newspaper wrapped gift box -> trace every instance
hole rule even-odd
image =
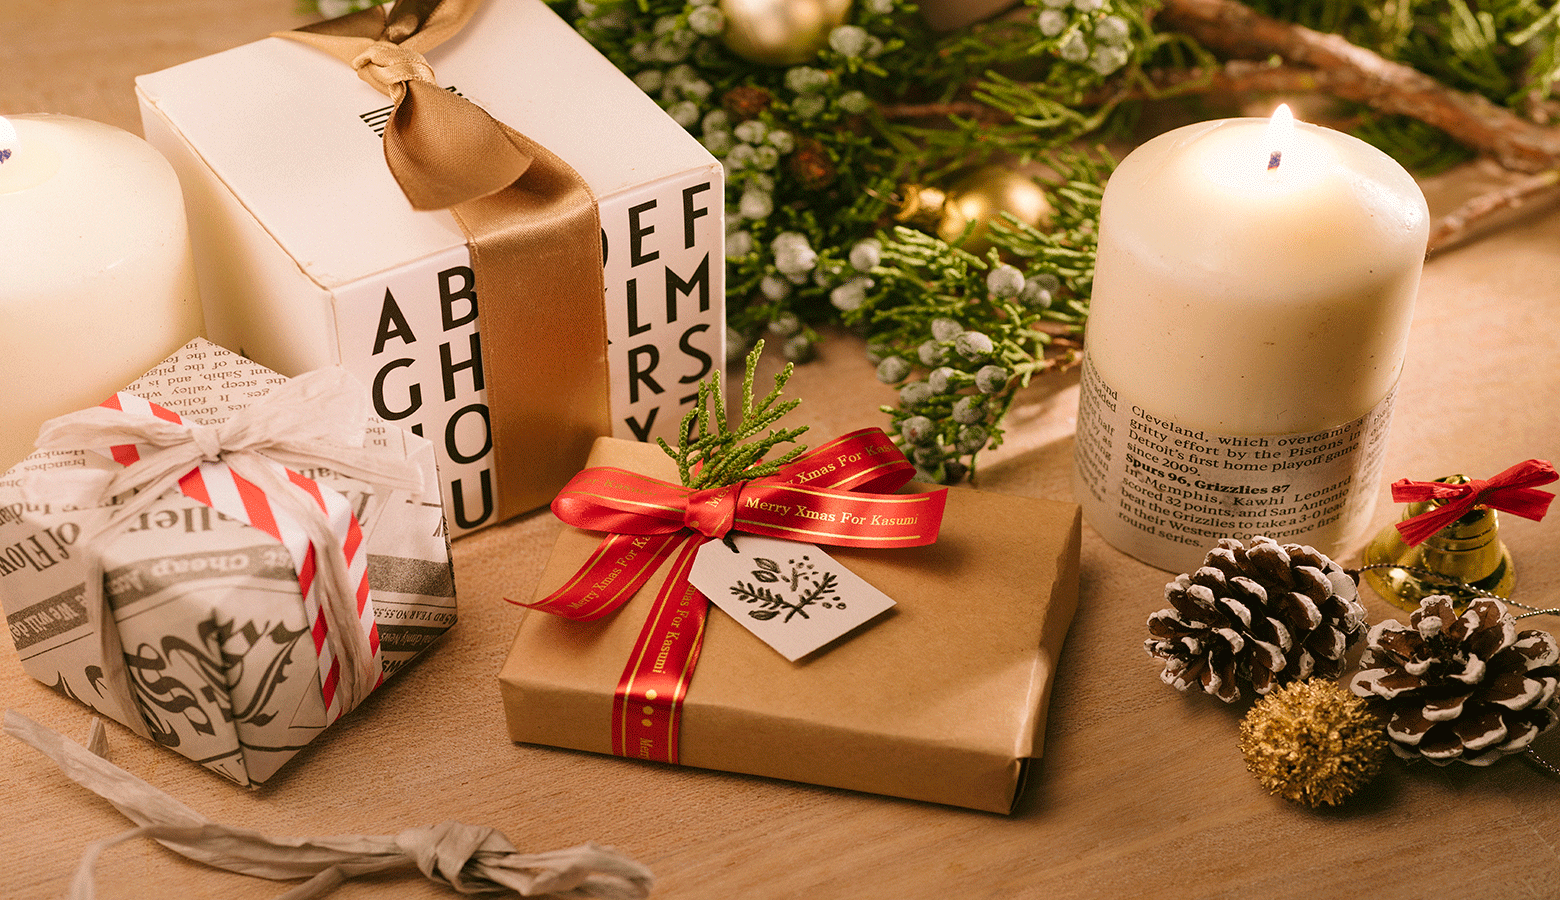
[[[1075,504],[950,489],[941,531],[933,546],[887,550],[826,549],[829,555],[898,602],[891,612],[821,651],[792,664],[726,615],[713,611],[682,712],[681,759],[686,765],[760,775],[1005,813],[1015,802],[1029,760],[1040,755],[1050,686],[1077,597],[1080,518]],[[652,598],[666,575],[663,569],[618,612],[595,622],[577,622],[527,609],[499,679],[512,740],[610,754],[613,695]],[[590,466],[616,466],[676,483],[675,466],[657,447],[604,438],[593,449]],[[544,571],[536,596],[546,596],[572,576],[600,542],[600,534],[566,526]]]
[[[330,663],[315,641],[318,619],[307,612],[293,553],[266,533],[177,489],[166,491],[151,508],[96,543],[78,539],[107,516],[108,507],[69,509],[47,501],[53,481],[90,479],[123,467],[103,452],[40,449],[0,478],[0,592],[14,644],[27,674],[246,786],[262,783],[341,712],[326,702],[321,662]],[[333,506],[356,513],[366,557],[369,603],[383,674],[387,678],[450,627],[456,618],[452,568],[430,442],[370,417],[363,442],[399,465],[410,464],[427,488],[422,495],[376,487],[333,471],[326,462],[301,474],[345,500]],[[128,387],[113,402],[149,401],[189,422],[220,423],[288,380],[204,340],[195,340]],[[112,667],[85,603],[85,579],[98,563],[136,709],[127,711],[106,682]]]
[[[553,318],[526,344],[500,346],[481,331],[467,239],[447,210],[414,211],[389,172],[380,138],[391,102],[327,52],[274,36],[137,78],[144,134],[172,163],[185,193],[209,338],[286,375],[339,363],[371,388],[379,415],[434,441],[453,536],[547,503],[580,467],[598,433],[633,439],[672,438],[699,380],[724,358],[724,182],[719,161],[540,0],[487,0],[456,35],[425,53],[439,83],[556,154],[576,170],[597,198],[604,252],[604,298],[586,297],[575,312],[559,297],[549,309]],[[521,411],[540,461],[522,473],[494,469],[487,404],[495,386]],[[605,366],[612,431],[580,434],[583,423],[606,425],[607,409],[588,414],[563,392]],[[553,384],[487,384],[483,364],[518,355]],[[605,318],[605,342],[584,353],[546,332],[593,316]]]

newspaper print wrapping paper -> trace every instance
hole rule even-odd
[[[14,644],[28,674],[54,689],[140,731],[240,784],[260,784],[333,720],[322,693],[320,662],[291,553],[270,536],[174,489],[159,497],[156,505],[94,546],[137,709],[124,710],[104,684],[110,670],[82,598],[88,562],[78,539],[107,517],[108,507],[73,508],[57,499],[71,495],[76,482],[119,464],[97,452],[37,451],[0,479],[0,592]],[[425,491],[386,491],[332,471],[327,462],[299,473],[342,495],[360,520],[384,678],[393,674],[452,625],[456,615],[452,570],[431,444],[421,438],[370,418],[364,443],[417,466]],[[213,425],[260,398],[287,379],[199,338],[125,389],[193,421]]]

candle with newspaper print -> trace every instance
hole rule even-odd
[[[1190,125],[1153,139],[1129,155],[1113,174],[1104,194],[1097,271],[1088,328],[1075,451],[1075,491],[1089,521],[1112,545],[1150,564],[1176,572],[1194,570],[1219,537],[1264,535],[1334,553],[1368,525],[1427,241],[1428,213],[1423,195],[1411,176],[1381,151],[1336,131],[1294,122],[1286,106],[1270,119],[1231,119]]]

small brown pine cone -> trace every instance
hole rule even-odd
[[[1353,578],[1325,555],[1305,545],[1280,545],[1268,537],[1253,537],[1249,547],[1234,539],[1221,539],[1196,572],[1180,575],[1165,586],[1165,598],[1172,606],[1148,617],[1147,654],[1165,662],[1160,679],[1182,691],[1194,686],[1229,703],[1241,697],[1240,682],[1247,681],[1258,695],[1265,695],[1277,685],[1309,677],[1336,678],[1344,670],[1346,650],[1364,633],[1365,613]]]
[[[773,103],[773,95],[764,88],[748,85],[743,85],[732,88],[721,97],[721,105],[733,119],[739,122],[756,118]]]
[[[1487,766],[1506,754],[1525,750],[1537,736],[1556,724],[1560,687],[1560,650],[1551,634],[1540,630],[1516,631],[1516,621],[1498,599],[1474,599],[1460,616],[1449,596],[1437,595],[1424,598],[1407,627],[1392,619],[1372,627],[1351,690],[1360,697],[1380,697],[1390,714],[1386,729],[1393,751],[1402,758],[1425,758],[1440,766],[1457,761]]]
[[[803,138],[798,143],[788,162],[788,170],[795,176],[802,187],[809,190],[821,190],[833,182],[837,174],[837,168],[825,145],[819,140],[812,138]]]

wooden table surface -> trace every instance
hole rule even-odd
[[[528,596],[559,526],[543,512],[459,541],[454,548],[462,619],[444,641],[319,739],[261,790],[240,790],[183,758],[109,725],[114,761],[215,819],[279,835],[379,834],[450,819],[499,827],[523,850],[544,850],[593,840],[619,848],[654,869],[661,898],[830,898],[1197,897],[1554,898],[1560,894],[1560,784],[1520,758],[1483,769],[1390,765],[1379,780],[1342,809],[1315,813],[1268,796],[1245,770],[1235,743],[1240,710],[1164,687],[1142,649],[1145,616],[1160,607],[1164,573],[1136,563],[1084,531],[1081,600],[1057,676],[1045,751],[1014,814],[1001,816],[718,772],[681,769],[508,742],[495,679],[519,613],[502,598]],[[1560,456],[1560,211],[1550,204],[1472,245],[1435,256],[1425,270],[1383,479],[1492,474],[1523,458]],[[305,22],[292,0],[11,0],[0,6],[0,113],[48,111],[96,119],[139,132],[132,78]],[[128,827],[113,809],[66,780],[53,764],[18,742],[0,737],[0,895],[13,898],[61,897],[84,844]],[[1014,435],[984,468],[982,489],[1067,500],[1077,378],[1061,376],[1027,390],[1012,416]],[[882,422],[875,407],[888,399],[853,337],[836,334],[792,382],[802,419],[819,435]],[[286,886],[205,869],[146,842],[111,849],[100,865],[100,897],[271,897]],[[1518,599],[1550,607],[1560,601],[1560,519],[1543,524],[1508,518],[1502,532],[1518,563]],[[26,677],[9,647],[0,653],[0,702],[79,740],[87,734],[88,712]],[[381,877],[337,889],[341,898],[449,896],[413,877]],[[1425,183],[1434,213],[1491,176],[1476,165]],[[1397,517],[1383,484],[1376,525]],[[1369,596],[1372,620],[1403,614]],[[1536,746],[1560,763],[1560,732]],[[1525,625],[1554,629],[1558,620],[1540,617]]]

